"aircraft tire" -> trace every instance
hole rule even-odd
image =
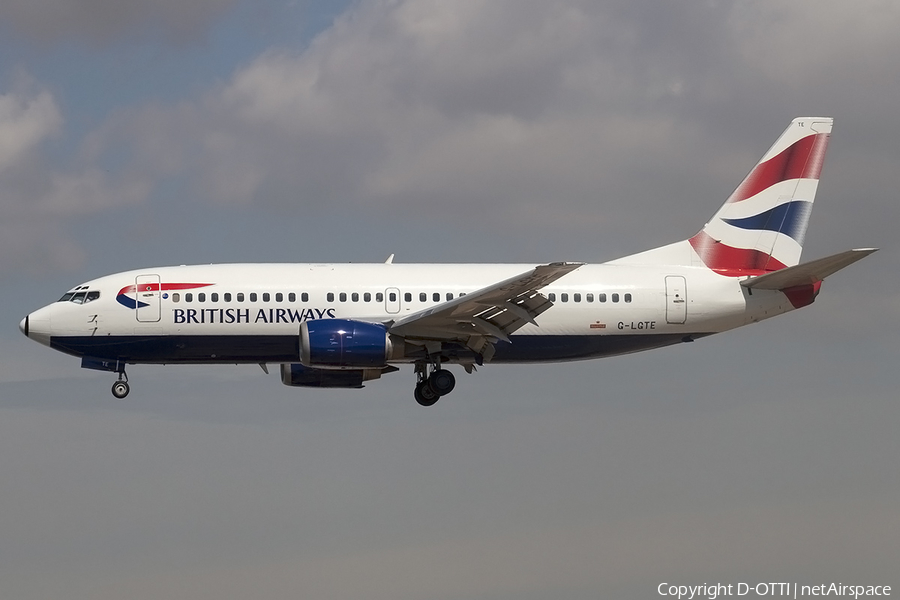
[[[113,384],[112,389],[112,395],[118,399],[123,399],[128,395],[130,391],[130,387],[128,383],[124,381],[118,381]]]
[[[433,372],[428,379],[428,384],[435,393],[439,396],[443,396],[450,393],[454,389],[456,381],[453,373],[445,369],[440,369]]]
[[[416,385],[414,394],[417,402],[422,406],[432,406],[437,402],[440,396],[432,390],[427,380]]]

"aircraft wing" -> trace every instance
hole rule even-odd
[[[500,340],[509,342],[509,335],[528,323],[536,324],[535,318],[553,305],[539,290],[580,267],[584,263],[552,263],[538,266],[531,270],[511,278],[399,319],[389,326],[389,332],[413,340],[428,342],[459,342],[481,355],[488,362],[494,353],[493,344]]]

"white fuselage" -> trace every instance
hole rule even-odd
[[[303,321],[333,318],[388,323],[533,268],[527,264],[222,264],[141,269],[108,276],[84,283],[70,291],[76,301],[59,301],[28,315],[28,336],[72,355],[131,363],[259,363],[296,362],[299,327]],[[746,290],[735,277],[724,277],[702,267],[600,264],[584,265],[541,290],[554,305],[498,346],[493,362],[531,362],[576,360],[632,352],[691,340],[786,312],[794,308],[783,292]],[[412,362],[418,358],[414,347],[407,345],[408,352],[396,354],[389,362]],[[86,303],[76,297],[82,291],[97,297]],[[463,355],[450,353],[449,362],[464,362]]]

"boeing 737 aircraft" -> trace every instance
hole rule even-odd
[[[874,252],[875,248],[854,249],[800,265],[801,251],[833,122],[831,118],[796,118],[706,225],[689,239],[601,264],[562,262],[540,264],[393,264],[392,257],[382,264],[231,264],[148,268],[101,277],[72,288],[56,302],[27,315],[19,329],[31,339],[82,359],[82,367],[117,373],[111,393],[121,399],[130,392],[124,367],[131,364],[200,364],[229,363],[280,364],[281,381],[288,386],[359,388],[404,364],[415,365],[415,399],[427,407],[454,389],[455,377],[445,366],[457,364],[470,373],[483,364],[570,361],[617,355],[682,343],[759,321],[813,303],[825,277]]]

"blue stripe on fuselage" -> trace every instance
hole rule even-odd
[[[76,356],[104,360],[116,360],[132,363],[190,363],[195,364],[281,362],[299,362],[299,336],[246,336],[238,335],[180,336],[71,336],[51,338],[51,348]],[[630,353],[674,344],[708,335],[708,333],[658,333],[637,335],[589,335],[581,336],[539,335],[511,336],[511,343],[499,342],[492,363],[544,362],[581,360]],[[442,354],[452,362],[471,362],[474,354],[465,347],[446,343]],[[420,358],[414,355],[410,359]]]

